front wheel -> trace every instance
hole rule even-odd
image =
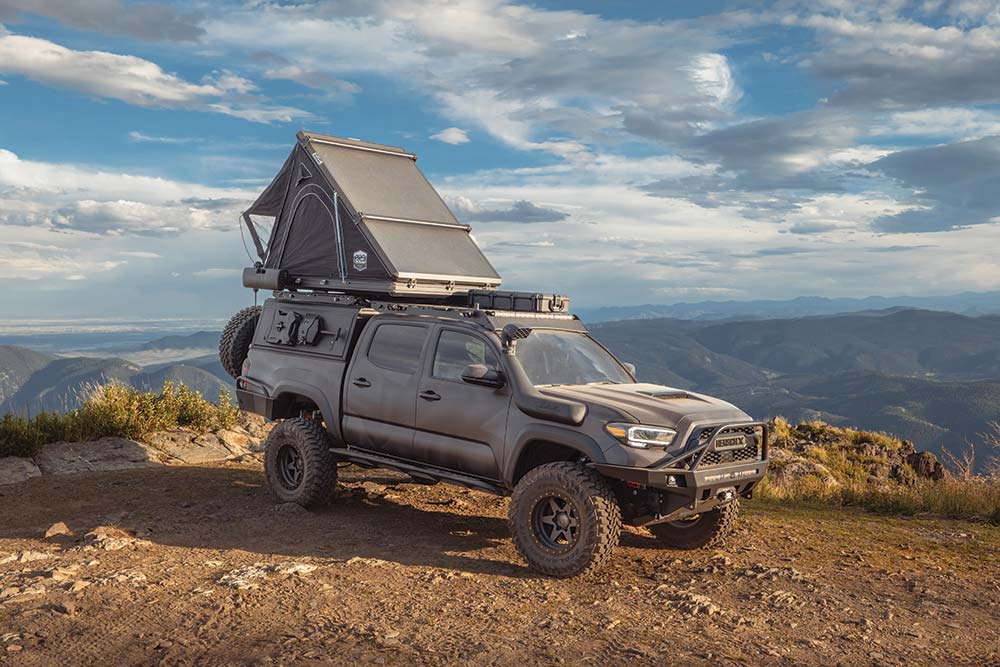
[[[721,546],[734,530],[739,511],[739,500],[733,500],[728,503],[709,511],[700,513],[684,519],[647,526],[663,547],[676,549],[691,550],[700,548]]]
[[[331,451],[326,431],[318,421],[296,418],[283,421],[273,428],[266,442],[266,451],[264,463],[265,478],[272,493],[282,502],[295,503],[307,508],[312,508],[323,504],[331,498],[336,487],[337,473],[337,462]]]
[[[593,470],[579,463],[558,462],[542,465],[529,471],[518,483],[514,490],[510,506],[509,523],[515,546],[530,567],[541,573],[557,577],[570,577],[595,571],[609,559],[620,538],[621,528],[620,508],[615,496],[604,479]]]

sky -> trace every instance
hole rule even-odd
[[[240,270],[250,264],[238,216],[276,174],[302,129],[405,147],[419,156],[418,163],[493,261],[509,289],[568,293],[577,305],[590,306],[801,296],[929,295],[1000,288],[1000,73],[1000,3],[991,0],[852,2],[840,0],[750,2],[506,2],[498,0],[347,0],[343,2],[131,2],[127,0],[0,0],[0,280],[0,307],[7,318],[224,317],[254,298],[240,283]]]

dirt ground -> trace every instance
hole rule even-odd
[[[341,473],[345,488],[336,504],[317,513],[276,505],[264,489],[260,471],[252,466],[226,465],[48,477],[0,488],[0,665],[147,665],[532,664],[727,665],[1000,665],[1000,528],[942,520],[887,518],[856,511],[782,506],[755,501],[746,505],[737,536],[726,551],[688,552],[661,550],[644,530],[627,531],[612,566],[587,579],[555,580],[535,575],[518,558],[506,530],[506,499],[442,485],[431,487],[405,483],[405,476],[348,468]],[[55,522],[64,522],[74,535],[42,536]]]

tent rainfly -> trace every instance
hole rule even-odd
[[[392,296],[444,296],[475,289],[495,289],[502,280],[470,235],[470,228],[460,223],[415,164],[416,156],[399,148],[299,131],[296,146],[273,181],[243,215],[262,263],[257,275],[281,276],[281,281],[253,279],[250,268],[243,274],[247,287],[295,288],[336,291],[375,293]],[[263,216],[275,219],[265,247],[250,216]]]

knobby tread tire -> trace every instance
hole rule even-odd
[[[262,308],[258,306],[253,306],[241,310],[233,316],[227,324],[220,339],[219,352],[220,363],[229,375],[235,379],[241,375],[243,362],[247,357],[254,333]]]
[[[604,479],[595,471],[580,463],[570,462],[556,462],[539,466],[529,471],[518,483],[513,492],[509,512],[509,526],[516,549],[531,568],[543,574],[556,577],[570,577],[592,573],[604,565],[611,557],[620,539],[622,526],[620,506],[616,497]],[[539,496],[547,488],[557,488],[572,499],[580,515],[580,535],[576,544],[566,553],[555,553],[540,544],[532,529],[532,513]]]
[[[648,527],[662,547],[687,550],[722,547],[734,530],[738,519],[740,506],[738,498],[718,508],[703,514],[698,524],[689,528],[677,528],[667,523],[653,525]]]
[[[279,501],[295,503],[307,508],[318,507],[330,502],[336,489],[338,471],[336,458],[330,450],[330,440],[327,432],[320,422],[314,419],[295,418],[285,420],[276,425],[267,438],[264,467],[266,481],[271,492]],[[303,479],[296,490],[286,489],[279,480],[277,469],[277,452],[284,444],[296,447],[304,465]]]

